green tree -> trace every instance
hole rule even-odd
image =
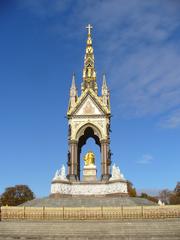
[[[26,185],[17,185],[13,187],[10,187],[6,188],[4,193],[1,195],[1,199],[2,205],[15,206],[19,205],[27,201],[31,200],[35,198],[35,196],[31,189]]]
[[[158,199],[154,197],[149,195],[146,193],[141,193],[141,196],[139,197],[147,199],[153,202],[158,203]]]
[[[136,197],[137,195],[136,190],[132,183],[128,181],[127,185],[128,193],[130,197]]]

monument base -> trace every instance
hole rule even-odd
[[[87,165],[89,166],[84,166],[83,171],[83,181],[88,182],[95,181],[97,180],[96,175],[97,177],[97,170],[95,165]]]
[[[94,182],[77,182],[63,181],[59,180],[57,181],[53,181],[51,184],[51,194],[69,195],[74,196],[80,196],[85,195],[83,196],[88,196],[92,195],[93,196],[112,195],[128,195],[127,186],[127,181],[125,180],[112,180],[105,183],[105,182],[98,181]]]

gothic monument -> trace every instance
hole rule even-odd
[[[84,59],[83,78],[81,85],[81,94],[79,97],[75,82],[75,76],[73,73],[72,84],[70,90],[70,99],[67,114],[69,130],[68,139],[69,148],[67,166],[68,166],[67,175],[64,164],[61,169],[56,172],[51,184],[51,194],[70,195],[109,195],[120,194],[127,195],[127,182],[121,173],[119,167],[114,165],[111,167],[110,135],[110,121],[111,115],[109,90],[106,83],[106,78],[103,74],[101,96],[98,95],[98,88],[96,80],[96,72],[94,64],[95,62],[91,34],[92,27],[89,23],[87,27],[88,32],[85,55]],[[101,156],[101,179],[97,180],[96,158],[94,153],[90,150],[83,158],[81,155],[81,150],[83,146],[90,137],[94,139],[96,143],[100,148]],[[84,161],[83,178],[80,180],[80,161]]]

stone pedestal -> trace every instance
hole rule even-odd
[[[127,181],[125,180],[115,180],[109,181],[105,183],[101,181],[97,181],[85,182],[86,181],[78,182],[73,182],[67,181],[57,180],[52,182],[51,187],[51,194],[59,194],[62,196],[103,196],[108,195],[112,196],[115,195],[128,195],[127,186]]]
[[[96,181],[97,179],[97,171],[96,166],[92,164],[93,165],[84,166],[83,171],[83,181],[87,182]]]
[[[115,165],[112,166],[112,177],[105,181],[99,180],[97,180],[97,172],[96,167],[94,164],[90,164],[92,165],[84,166],[83,171],[83,181],[72,181],[71,179],[67,178],[65,174],[65,170],[64,166],[59,170],[57,170],[51,184],[51,194],[59,194],[62,196],[104,196],[109,195],[107,196],[124,195],[128,195],[128,190],[127,186],[128,182],[125,179],[119,168]]]

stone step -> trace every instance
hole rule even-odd
[[[54,236],[50,236],[32,235],[31,237],[23,236],[19,237],[18,235],[16,236],[0,236],[0,240],[18,240],[16,239],[25,240],[153,240],[178,240],[180,239],[179,236],[171,236],[173,235],[166,236],[158,235],[154,236],[154,235],[149,236],[145,235],[147,234],[139,236],[137,235],[122,235],[124,236],[119,235],[109,234],[106,236],[104,234],[94,235],[71,235],[65,235],[61,234],[63,235]]]
[[[113,207],[122,206],[135,206],[140,205],[138,206],[144,205],[144,206],[148,205],[152,205],[156,204],[146,199],[135,197],[130,197],[126,196],[122,197],[123,196],[111,197],[107,197],[103,196],[105,197],[69,197],[63,198],[65,197],[59,198],[47,197],[31,200],[21,205],[24,206],[29,206],[40,207],[44,206],[49,207],[63,207],[61,206],[68,207],[82,207],[80,206],[88,207],[109,206]]]
[[[17,222],[13,221],[6,221],[0,222],[0,239],[6,240],[13,239],[46,239],[44,240],[53,239],[64,239],[68,240],[83,239],[132,239],[166,239],[170,240],[171,239],[175,240],[180,239],[180,219],[162,219],[160,220],[134,220],[112,221],[46,221],[42,222],[28,221],[21,221]]]

